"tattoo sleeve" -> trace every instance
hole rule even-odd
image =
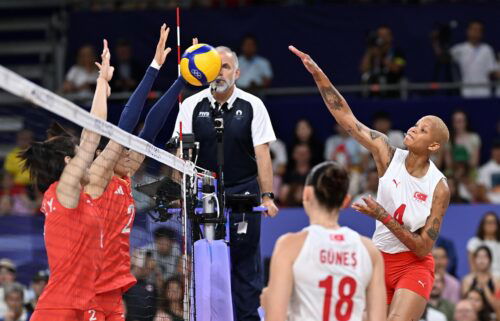
[[[324,101],[328,108],[331,112],[340,110],[343,108],[343,104],[342,99],[338,91],[331,85],[332,86],[323,87],[319,87],[319,90]]]

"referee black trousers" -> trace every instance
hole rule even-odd
[[[263,280],[260,250],[260,234],[261,214],[257,213],[232,213],[230,219],[230,244],[231,266],[231,287],[233,303],[233,308],[235,316],[234,321],[260,321],[257,309],[260,305],[259,299],[262,289]],[[247,193],[260,195],[259,185],[256,178],[252,181],[226,189],[226,194],[243,194]],[[246,221],[248,224],[246,233],[238,233],[238,223]]]

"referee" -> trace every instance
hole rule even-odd
[[[269,143],[276,139],[268,113],[263,103],[259,98],[236,87],[235,82],[240,74],[237,55],[228,47],[216,47],[222,59],[221,71],[210,87],[186,99],[182,105],[176,121],[174,136],[179,135],[179,123],[182,122],[183,133],[194,133],[196,139],[200,144],[198,165],[206,169],[217,172],[217,152],[216,131],[214,127],[214,115],[222,115],[224,127],[224,179],[226,195],[247,193],[261,195],[262,205],[267,207],[266,215],[274,217],[279,210],[274,203],[272,165],[269,147]],[[260,223],[261,219],[259,215],[248,215],[244,216],[240,213],[233,213],[230,218],[230,226],[231,284],[234,309],[237,321],[260,320],[257,310],[259,306],[259,297],[262,287],[262,273],[260,251]]]

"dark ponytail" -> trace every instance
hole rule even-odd
[[[28,170],[31,178],[41,192],[45,192],[51,184],[59,179],[66,165],[65,160],[65,156],[74,157],[75,153],[75,144],[71,136],[55,136],[43,142],[34,142],[26,149],[20,152],[19,156],[24,162],[23,166],[25,170]]]
[[[313,187],[315,196],[320,204],[328,210],[336,209],[341,207],[347,193],[349,185],[349,177],[345,168],[333,161],[328,161],[319,164],[314,167],[309,174],[306,180],[306,185]]]

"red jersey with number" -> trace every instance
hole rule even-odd
[[[129,177],[121,178],[117,176],[113,176],[104,192],[98,199],[94,200],[98,208],[103,221],[104,237],[105,238],[103,256],[102,271],[98,278],[96,287],[97,293],[102,293],[118,289],[121,289],[123,293],[136,283],[135,277],[131,274],[130,269],[131,262],[130,253],[130,234],[135,215],[135,207],[131,189],[131,181]]]
[[[294,283],[291,300],[288,310],[288,321],[332,321],[337,320],[362,321],[366,298],[366,291],[372,276],[372,263],[371,258],[358,233],[346,227],[335,229],[328,229],[318,225],[312,225],[304,229],[308,233],[301,250],[293,265],[293,273]]]
[[[416,231],[424,226],[431,211],[434,191],[439,181],[445,177],[430,160],[428,171],[423,177],[418,178],[410,175],[406,169],[405,161],[408,154],[407,150],[397,149],[390,164],[385,173],[379,180],[377,196],[377,202],[382,205],[387,212],[392,214],[394,218],[412,232]],[[392,254],[410,251],[382,222],[376,221],[376,229],[373,236],[373,241],[376,247],[383,252]]]
[[[95,296],[95,283],[101,267],[102,234],[101,221],[97,210],[89,195],[81,192],[78,205],[73,209],[66,208],[59,203],[56,194],[57,182],[54,182],[44,194],[41,211],[45,215],[44,232],[44,237],[50,272],[49,281],[37,303],[36,309],[70,309],[85,310],[90,307]]]

